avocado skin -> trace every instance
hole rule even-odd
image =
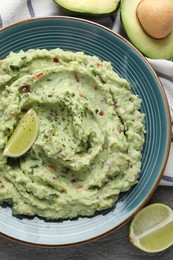
[[[135,18],[137,5],[139,4],[140,0],[123,0],[121,1],[120,10],[120,15],[122,26],[128,38],[135,47],[145,56],[149,58],[156,59],[166,59],[168,60],[173,58],[173,31],[166,37],[162,39],[155,39],[146,34],[146,33],[142,28],[137,20],[136,16]],[[169,0],[170,1],[173,5],[173,0]]]
[[[121,0],[118,3],[116,7],[113,11],[109,12],[103,13],[98,14],[93,12],[93,13],[88,12],[84,11],[82,12],[81,10],[81,12],[73,10],[68,9],[59,4],[58,1],[54,0],[54,1],[60,8],[63,14],[69,16],[77,16],[83,18],[94,17],[98,17],[100,18],[108,16],[112,14],[118,10],[120,6],[120,2]]]

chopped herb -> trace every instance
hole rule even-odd
[[[132,168],[133,168],[133,164],[131,163],[129,163],[129,167]]]
[[[23,108],[21,110],[22,113],[26,113],[27,111],[27,109]]]
[[[30,168],[33,169],[34,168],[38,168],[40,166],[36,164],[35,165],[31,165]]]
[[[59,196],[57,194],[53,193],[54,194],[50,194],[46,197],[47,199],[48,200],[53,200],[57,198]]]
[[[115,101],[113,105],[114,109],[117,109],[118,107],[117,103]]]
[[[62,171],[63,173],[67,173],[69,170],[69,168],[65,167],[64,166]]]
[[[10,64],[10,69],[14,71],[19,71],[20,69],[20,67],[19,66],[11,65]]]

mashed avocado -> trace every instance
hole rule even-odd
[[[17,53],[10,53],[7,58],[1,61],[0,70],[0,203],[6,202],[11,205],[14,214],[37,215],[49,219],[68,218],[93,215],[96,211],[100,211],[111,207],[117,200],[120,192],[126,191],[137,182],[141,165],[141,153],[144,141],[144,115],[140,113],[141,101],[139,97],[131,93],[129,83],[114,72],[109,62],[99,60],[97,57],[86,55],[82,52],[74,53],[57,49],[51,50],[35,50],[21,51]],[[34,108],[39,118],[39,134],[31,149],[24,156],[17,158],[8,158],[2,155],[6,144],[20,119],[30,108]]]

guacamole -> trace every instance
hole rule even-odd
[[[91,216],[97,211],[104,210],[113,206],[117,200],[120,193],[128,190],[136,183],[140,173],[142,152],[145,131],[144,116],[140,111],[141,105],[141,98],[131,93],[130,86],[126,79],[120,78],[108,61],[101,61],[98,57],[86,55],[82,52],[75,53],[58,49],[49,50],[43,49],[32,50],[10,53],[7,58],[0,62],[0,199],[1,203],[5,202],[11,205],[14,214],[19,214],[31,216],[37,215],[48,219],[71,218],[78,216]],[[39,119],[39,132],[36,140],[29,151],[19,158],[10,158],[2,155],[7,142],[21,118],[31,107],[37,112]]]

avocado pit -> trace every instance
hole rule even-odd
[[[173,29],[173,5],[171,5],[169,1],[163,0],[142,0],[138,5],[136,10],[136,14],[140,24],[145,32],[150,36],[153,38],[160,39],[167,37],[171,32]]]

